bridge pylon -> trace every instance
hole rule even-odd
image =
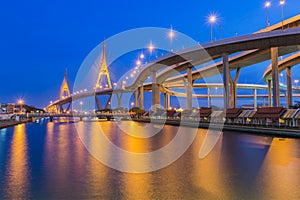
[[[69,88],[67,74],[67,69],[65,72],[63,81],[60,88],[60,99],[63,99],[69,96],[70,96],[71,92],[70,94],[70,90]]]
[[[97,80],[94,88],[95,90],[103,88],[108,89],[112,89],[112,86],[109,72],[106,60],[106,43],[104,40],[102,47],[103,48],[101,58],[100,57],[101,61],[100,61],[101,63],[100,68],[98,74]]]

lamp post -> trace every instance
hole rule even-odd
[[[269,16],[268,10],[271,5],[271,4],[268,0],[266,3],[265,1],[266,15],[266,26],[268,27],[270,25],[269,21],[269,17],[268,14]]]
[[[280,73],[281,81],[282,85],[284,81],[283,74],[283,73]]]
[[[155,47],[154,46],[151,40],[150,43],[147,48],[148,48],[148,51],[150,52],[149,59],[149,63],[152,55],[152,53]]]
[[[174,36],[175,38],[175,33],[172,28],[172,26],[168,33],[168,37],[170,40],[170,51],[172,51],[172,43]]]
[[[133,108],[135,104],[134,102],[131,102],[131,108]]]
[[[297,90],[298,88],[298,86],[299,80],[294,80],[294,81],[296,88]]]
[[[22,113],[23,105],[24,102],[21,98],[18,102],[20,106],[20,113]]]
[[[22,113],[22,106],[24,102],[21,98],[19,101],[18,99],[18,103],[20,106],[20,113]]]
[[[213,40],[212,31],[212,27],[213,23],[215,23],[217,19],[215,15],[211,15],[209,16],[210,30],[210,39],[211,43]]]
[[[139,60],[136,61],[136,66],[140,66],[141,65],[141,61]]]
[[[146,57],[145,56],[142,52],[139,56],[140,60],[142,60]]]
[[[282,31],[284,28],[284,8],[285,0],[280,0],[280,4],[282,7]]]
[[[83,103],[81,100],[79,103],[81,107],[81,112],[82,114],[82,109]]]

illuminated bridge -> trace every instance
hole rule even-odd
[[[299,96],[300,88],[292,87],[292,79],[291,68],[299,63],[300,35],[300,14],[284,21],[284,30],[281,30],[281,22],[252,34],[236,37],[208,43],[187,48],[159,57],[152,62],[145,65],[135,77],[132,83],[128,84],[124,83],[113,89],[106,64],[105,42],[103,46],[102,57],[103,58],[95,88],[88,90],[83,90],[70,95],[66,75],[62,85],[60,99],[51,103],[46,109],[50,112],[58,112],[62,113],[70,110],[72,101],[94,96],[98,109],[109,108],[112,96],[116,94],[117,102],[117,107],[121,107],[122,98],[122,94],[127,93],[133,93],[135,97],[135,105],[144,110],[144,92],[152,92],[152,105],[160,105],[161,92],[164,94],[164,105],[165,109],[170,108],[170,96],[175,96],[186,97],[186,110],[192,110],[192,98],[207,98],[209,103],[211,98],[224,98],[224,109],[237,107],[237,98],[247,98],[252,97],[254,100],[254,107],[257,107],[257,98],[268,98],[268,106],[279,107],[281,97],[287,97],[287,107],[292,106],[292,96]],[[272,64],[268,67],[263,76],[267,85],[247,84],[237,84],[241,69],[270,59]],[[193,81],[217,75],[222,74],[223,80],[223,84],[195,84]],[[287,81],[287,85],[281,85],[279,82],[279,72],[286,69]],[[253,90],[253,95],[237,95],[237,88]],[[102,76],[106,76],[109,87],[103,89],[98,86]],[[211,88],[223,88],[223,95],[214,95],[210,94]],[[207,94],[193,94],[193,88],[207,88]],[[103,95],[110,95],[106,105],[101,105],[98,96]],[[194,67],[208,63],[212,60],[222,60],[210,65],[194,70]],[[268,90],[268,95],[258,95],[256,90]],[[175,88],[186,88],[186,93],[174,92]],[[230,71],[236,70],[235,77],[231,78]],[[278,57],[287,55],[287,57],[278,62]],[[144,83],[150,77],[152,78],[151,83]],[[286,91],[287,95],[280,94],[280,90]],[[63,109],[63,105],[67,105],[67,109]],[[208,104],[208,108],[212,105]]]

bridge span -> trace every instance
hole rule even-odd
[[[114,93],[119,94],[130,92],[134,93],[139,102],[140,107],[144,109],[144,91],[152,91],[152,105],[160,104],[160,91],[169,92],[172,87],[172,83],[176,83],[180,80],[184,79],[186,85],[186,102],[188,111],[192,108],[192,100],[193,96],[192,91],[194,80],[205,77],[213,76],[221,72],[223,76],[224,100],[224,104],[225,108],[236,107],[236,97],[237,81],[240,69],[244,67],[270,59],[272,63],[271,67],[274,74],[272,77],[272,83],[269,83],[267,87],[269,92],[269,106],[279,107],[280,103],[280,89],[278,74],[281,62],[278,63],[278,56],[287,55],[293,52],[299,51],[300,32],[300,28],[290,28],[285,30],[265,31],[261,31],[256,33],[222,40],[188,48],[171,53],[158,58],[154,61],[145,65],[141,72],[137,75],[132,84],[128,85],[123,85],[122,88],[104,90],[92,92],[88,92],[78,95],[73,95],[52,103],[48,107],[66,104],[72,101],[90,96],[109,94],[110,95]],[[193,71],[192,68],[211,61],[211,60],[222,59],[222,61],[210,66],[204,67]],[[299,26],[299,15],[292,20],[285,20],[295,26]],[[230,70],[237,70],[237,76],[232,80],[230,76]],[[151,83],[143,84],[149,76],[153,76]],[[169,78],[175,75],[187,70],[187,73],[174,78]],[[228,56],[242,51],[241,55],[230,57]],[[292,94],[288,87],[289,98]],[[165,84],[170,87],[164,90]],[[165,70],[158,73],[161,68]],[[249,84],[248,87],[256,88]],[[137,93],[141,93],[138,99]],[[172,95],[177,95],[173,91]]]

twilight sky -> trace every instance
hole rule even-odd
[[[58,98],[59,88],[63,78],[64,70],[68,67],[70,84],[74,82],[78,70],[81,64],[90,51],[104,39],[130,29],[142,27],[153,27],[172,28],[191,37],[195,40],[204,43],[209,41],[209,26],[207,22],[207,16],[211,13],[218,13],[218,24],[213,27],[214,39],[232,37],[237,35],[249,34],[265,27],[266,12],[263,0],[241,1],[236,0],[222,1],[206,1],[200,0],[180,1],[176,0],[170,1],[160,1],[156,0],[148,1],[141,0],[119,1],[115,0],[105,1],[94,0],[86,1],[54,0],[50,1],[34,0],[29,1],[11,0],[0,2],[0,22],[1,26],[0,37],[0,66],[1,71],[0,86],[0,103],[15,103],[19,98],[23,98],[27,104],[42,107],[46,106],[50,101]],[[261,75],[269,62],[243,69],[239,81],[241,83],[263,83]],[[274,24],[281,20],[281,8],[278,0],[273,0],[269,12],[270,23]],[[299,0],[286,0],[285,11],[285,18],[290,17],[300,13]],[[293,69],[294,79],[300,78],[298,67]]]

